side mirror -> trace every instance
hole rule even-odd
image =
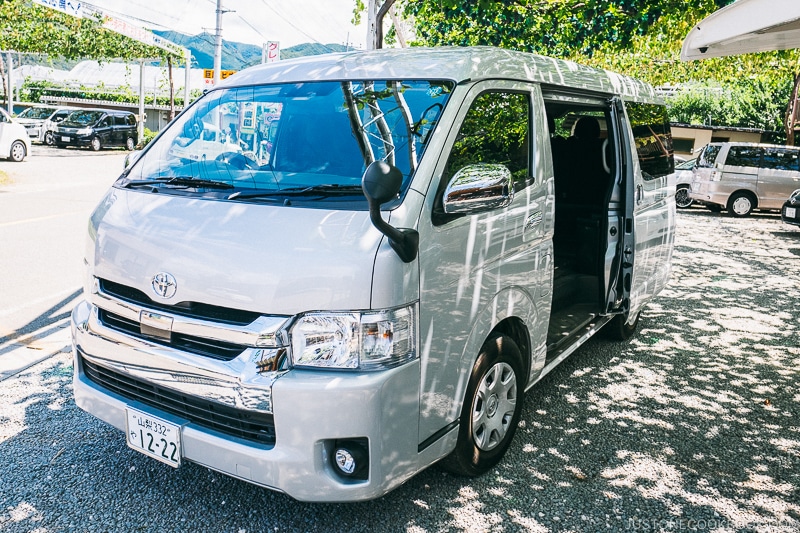
[[[481,212],[506,207],[511,204],[514,195],[513,180],[510,170],[506,166],[499,164],[482,164],[469,165],[459,170],[451,180],[444,191],[443,206],[445,214],[461,214]]]
[[[381,217],[380,208],[381,204],[385,203],[396,197],[402,185],[403,176],[399,169],[381,160],[370,163],[362,177],[362,189],[368,201],[370,217],[373,224],[380,232],[387,236],[390,245],[404,262],[409,263],[416,258],[418,250],[419,236],[417,231],[412,229],[398,229],[385,222]]]

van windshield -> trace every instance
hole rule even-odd
[[[102,116],[104,112],[98,111],[73,111],[62,123],[63,126],[89,126],[95,124]]]
[[[291,202],[333,203],[352,210],[354,201],[366,210],[366,201],[360,189],[362,173],[374,160],[384,160],[400,169],[404,177],[401,193],[405,191],[424,153],[430,133],[439,119],[453,87],[452,81],[357,81],[296,83],[225,89],[210,92],[174,121],[116,185],[120,187],[152,186],[153,182],[163,184],[155,191],[170,194],[199,195],[241,201],[282,201],[284,193],[291,196]]]

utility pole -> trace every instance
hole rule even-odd
[[[213,82],[215,87],[219,84],[221,77],[221,66],[222,44],[222,16],[225,12],[222,7],[222,0],[217,0],[216,15],[215,51],[214,54],[214,75]]]

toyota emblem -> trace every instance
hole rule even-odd
[[[159,296],[166,299],[172,298],[175,294],[177,289],[177,282],[174,276],[165,272],[160,272],[152,277],[152,287],[155,293]]]

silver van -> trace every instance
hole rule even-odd
[[[601,329],[621,340],[635,334],[643,306],[667,284],[673,250],[676,201],[666,178],[673,170],[671,135],[664,105],[649,85],[623,76],[531,54],[482,47],[388,50],[315,56],[252,67],[229,78],[185,109],[125,170],[93,213],[88,229],[84,299],[72,312],[75,400],[83,409],[123,431],[129,447],[176,468],[189,461],[305,501],[354,501],[379,497],[435,462],[460,475],[479,476],[501,460],[515,433],[526,391]]]
[[[789,146],[736,142],[709,143],[701,151],[697,159],[689,197],[715,211],[726,209],[734,216],[748,216],[754,209],[767,210],[779,210],[790,194],[800,186],[799,147]]]

